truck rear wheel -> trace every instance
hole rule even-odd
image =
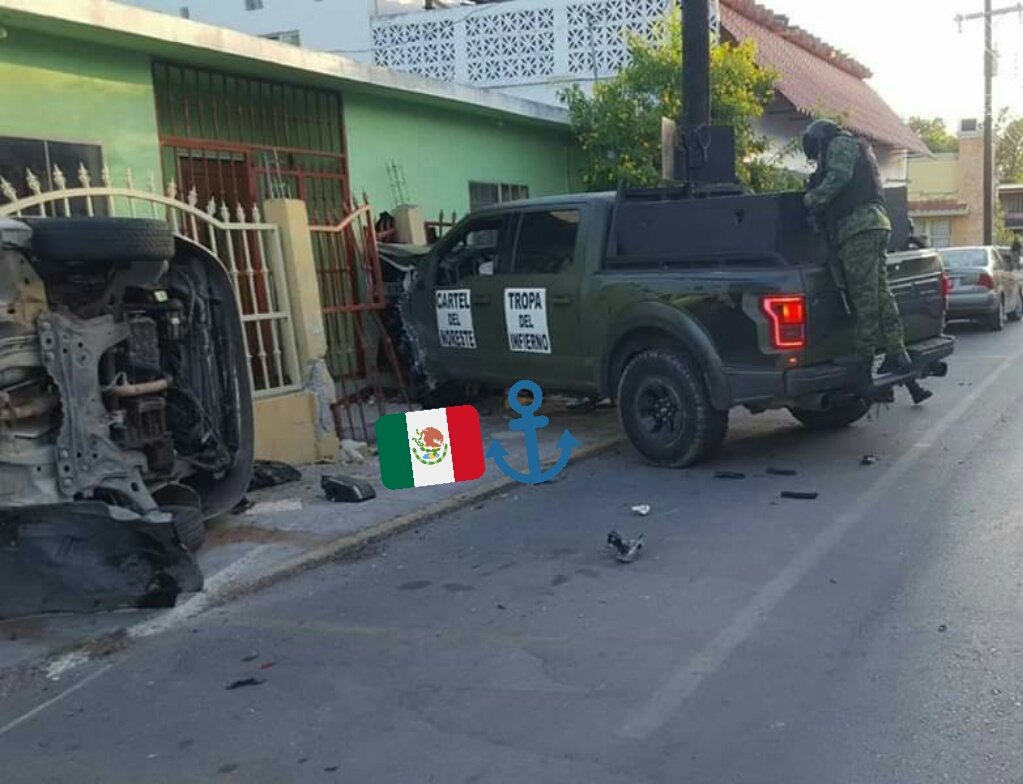
[[[815,410],[793,407],[789,408],[790,414],[807,428],[813,430],[830,430],[843,428],[854,423],[864,417],[870,411],[870,403],[865,399],[859,398],[822,410]]]
[[[691,358],[669,349],[658,348],[644,351],[633,358],[626,366],[619,380],[617,398],[620,422],[631,444],[650,464],[667,467],[686,467],[710,455],[723,442],[727,429],[728,413],[713,408],[701,370]]]

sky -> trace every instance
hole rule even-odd
[[[953,18],[957,15],[983,11],[984,0],[758,0],[762,4],[857,59],[874,72],[871,84],[901,116],[942,117],[950,129],[956,129],[961,118],[983,117],[983,61],[984,27],[982,19],[962,23],[962,34]],[[994,110],[1007,105],[1015,115],[1023,115],[1023,22],[1015,12],[994,19],[994,45],[1000,56],[999,70],[994,83]],[[1018,0],[993,0],[993,8],[1016,7]]]

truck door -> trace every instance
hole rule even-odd
[[[448,234],[435,251],[423,288],[413,292],[413,314],[418,338],[437,360],[428,362],[429,373],[440,378],[470,381],[501,381],[501,364],[505,349],[501,287],[498,272],[507,266],[512,244],[512,215],[492,214],[471,219]]]
[[[578,388],[589,380],[582,352],[580,300],[585,265],[581,227],[583,211],[580,205],[527,208],[519,213],[508,273],[501,275],[505,380],[532,379],[542,386],[566,389]]]

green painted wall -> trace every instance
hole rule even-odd
[[[137,187],[146,183],[151,172],[160,180],[157,128],[149,58],[145,55],[40,34],[15,28],[7,28],[8,37],[0,42],[0,135],[64,141],[99,143],[116,184],[121,184],[127,167],[132,167]]]
[[[396,207],[386,166],[393,159],[403,170],[411,202],[420,206],[424,220],[435,220],[438,212],[466,214],[469,206],[469,181],[495,182],[528,185],[531,197],[571,192],[570,161],[571,140],[567,129],[531,126],[422,105],[383,100],[369,96],[348,93],[343,97],[351,182],[354,195],[366,191],[377,213]]]

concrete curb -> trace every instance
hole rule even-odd
[[[32,670],[40,670],[50,678],[54,679],[96,658],[100,658],[127,647],[131,641],[146,638],[172,629],[191,619],[236,599],[315,568],[356,554],[364,549],[475,502],[481,501],[519,484],[514,480],[503,477],[409,513],[374,524],[356,533],[343,535],[274,565],[249,577],[242,574],[217,581],[214,585],[161,615],[70,646],[35,663],[17,667],[11,673],[0,673],[0,686],[5,679]],[[574,451],[572,461],[577,463],[606,452],[624,442],[624,436],[616,434]],[[556,459],[543,460],[543,468],[552,466]]]
[[[318,566],[353,555],[366,548],[468,505],[488,498],[518,484],[515,480],[503,477],[468,491],[434,503],[415,511],[377,523],[353,534],[344,535],[319,545],[306,552],[285,561],[248,580],[243,577],[210,594],[204,593],[197,596],[206,598],[200,612],[219,606],[227,602]],[[572,455],[573,462],[579,462],[603,453],[623,443],[625,437],[617,433],[577,450]],[[549,459],[543,462],[544,469],[550,467],[557,460]]]

